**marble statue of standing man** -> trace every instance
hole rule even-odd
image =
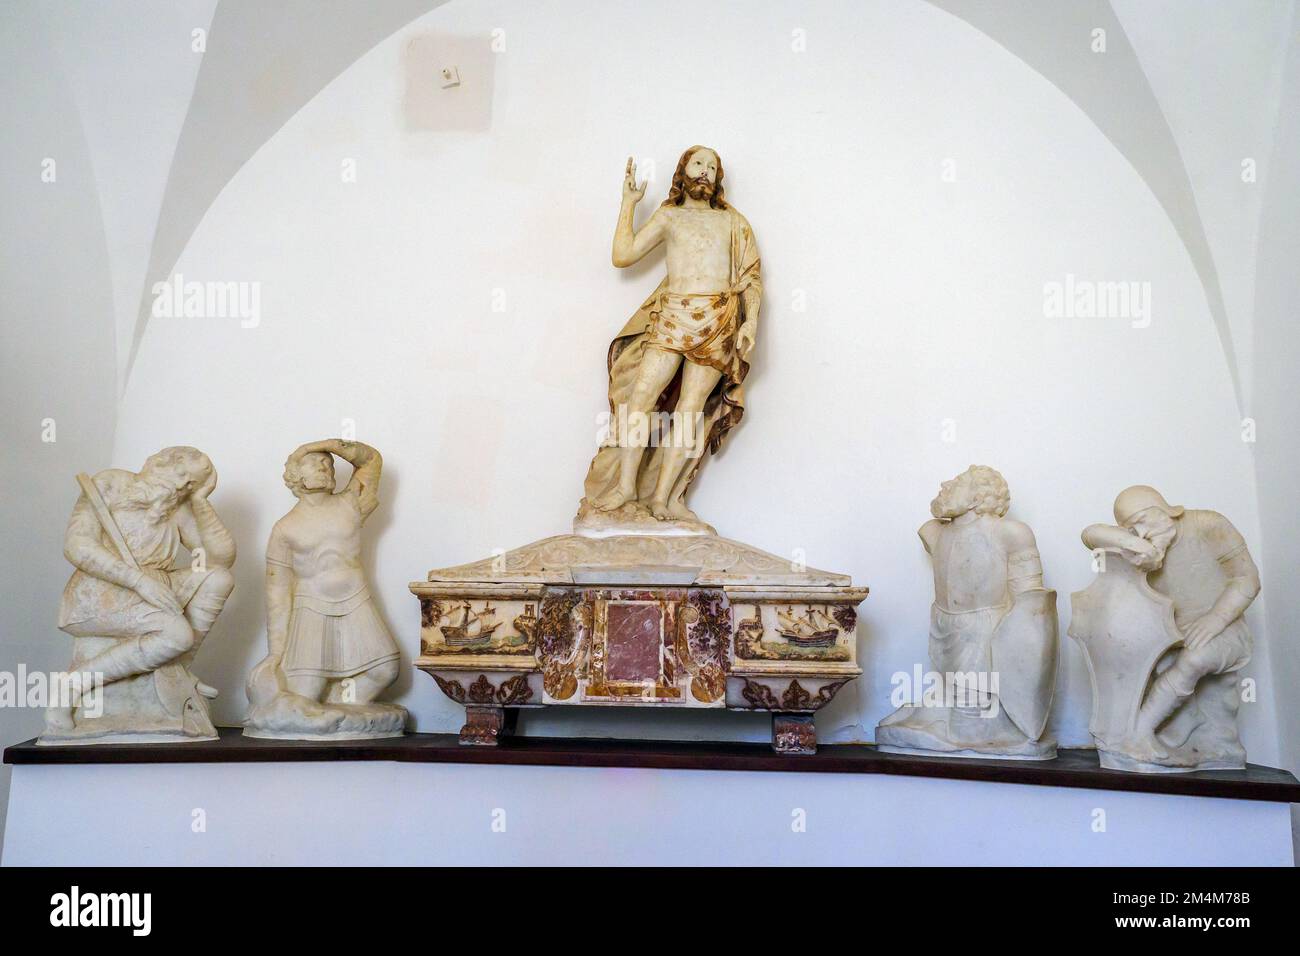
[[[667,276],[612,342],[608,355],[611,438],[592,461],[575,525],[576,532],[713,533],[686,505],[685,496],[706,450],[715,451],[743,413],[743,381],[750,367],[746,359],[754,345],[762,287],[757,245],[747,220],[724,199],[722,162],[714,149],[694,145],[681,156],[668,197],[639,229],[633,229],[634,209],[645,193],[646,183],[637,184],[632,159],[626,164],[622,203],[613,241],[612,260],[616,267],[630,266],[665,244]]]
[[[268,656],[253,670],[246,687],[252,707],[244,728],[248,736],[300,739],[401,736],[406,716],[404,708],[375,700],[398,677],[400,652],[372,598],[361,561],[361,527],[377,507],[382,460],[378,450],[359,442],[328,439],[301,445],[287,459],[283,479],[298,500],[294,507],[274,525],[267,548],[267,616]],[[336,491],[334,454],[353,464],[354,473],[343,490]]]

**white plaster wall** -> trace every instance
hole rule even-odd
[[[1296,369],[1300,361],[1300,335],[1296,335],[1300,308],[1300,275],[1295,268],[1300,256],[1300,34],[1295,32],[1300,20],[1292,20],[1290,53],[1286,59],[1282,99],[1274,135],[1274,145],[1264,181],[1265,196],[1258,239],[1255,308],[1259,374],[1255,413],[1262,428],[1256,450],[1261,523],[1264,529],[1263,585],[1269,592],[1266,623],[1273,644],[1276,673],[1274,684],[1279,690],[1277,713],[1281,766],[1300,771],[1300,705],[1293,690],[1300,685],[1300,600],[1295,583],[1300,560],[1300,510],[1297,506],[1297,476],[1300,472],[1300,432],[1296,428]],[[1300,807],[1293,807],[1293,813],[1300,822]]]
[[[1271,361],[1267,348],[1258,348],[1254,307],[1256,242],[1267,183],[1280,172],[1271,155],[1287,51],[1297,43],[1292,25],[1296,6],[1284,0],[1257,0],[1247,3],[1222,3],[1215,0],[1114,0],[1112,5],[1137,53],[1177,144],[1192,185],[1220,281],[1248,408],[1254,410],[1256,392],[1256,364]],[[1243,176],[1243,162],[1253,164],[1254,177]]]
[[[60,539],[75,492],[74,475],[81,469],[101,467],[111,454],[115,409],[110,269],[92,159],[70,85],[60,69],[51,33],[33,4],[6,6],[0,14],[0,97],[5,119],[0,124],[0,233],[5,245],[0,261],[0,442],[5,450],[0,463],[0,669],[14,679],[20,670],[47,671],[67,666],[70,641],[54,628],[56,606],[68,573]],[[0,742],[5,745],[36,735],[44,725],[42,709],[0,705]],[[0,806],[6,805],[11,768],[0,765]],[[53,160],[53,181],[42,180],[46,160]]]
[[[1223,509],[1250,535],[1257,528],[1252,466],[1203,292],[1165,216],[1128,165],[1069,100],[979,32],[922,3],[809,6],[795,19],[778,4],[714,9],[726,30],[684,31],[692,5],[602,5],[577,19],[548,4],[450,4],[380,44],[315,98],[243,168],[214,204],[176,266],[188,279],[260,280],[263,317],[255,330],[231,320],[153,320],[121,407],[114,462],[131,465],[164,443],[191,442],[210,452],[223,477],[216,499],[242,543],[236,594],[198,663],[223,692],[218,716],[231,723],[243,714],[242,676],[262,652],[261,551],[271,524],[292,501],[278,480],[283,457],[300,441],[338,432],[345,418],[387,457],[388,487],[370,545],[379,597],[407,653],[417,651],[416,605],[404,586],[427,571],[568,529],[604,402],[604,353],[608,340],[656,281],[660,264],[619,273],[607,261],[622,164],[629,153],[656,165],[650,196],[661,198],[678,151],[697,140],[716,145],[727,164],[728,194],[756,228],[765,263],[767,296],[746,421],[703,474],[692,504],[724,534],[853,575],[873,589],[862,616],[863,679],[823,715],[823,732],[865,741],[888,708],[891,675],[925,661],[929,566],[915,536],[938,482],[975,461],[997,465],[1012,484],[1013,514],[1034,526],[1066,629],[1069,592],[1085,587],[1091,574],[1078,530],[1108,516],[1113,494],[1130,482],[1155,482],[1176,501]],[[495,99],[489,133],[409,133],[402,119],[404,45],[431,30],[488,38],[504,28],[507,49],[493,58]],[[1153,321],[1043,318],[1043,284],[1066,276],[1151,283]],[[1087,743],[1088,682],[1074,646],[1066,642],[1054,726],[1065,744]],[[761,724],[724,715],[627,717],[622,732],[761,736]],[[399,688],[420,730],[453,730],[461,713],[420,675]],[[1252,759],[1276,760],[1271,713],[1248,705],[1243,720]],[[532,731],[599,732],[604,713],[535,716]],[[792,29],[806,30],[808,52],[791,51]],[[1249,673],[1268,684],[1264,648]],[[342,182],[343,160],[356,160],[357,183]],[[944,419],[955,420],[956,442],[941,440]],[[956,183],[941,179],[945,159],[955,161]],[[506,312],[492,312],[494,289],[506,295]]]
[[[61,73],[72,90],[93,164],[111,270],[117,382],[120,391],[150,248],[177,137],[186,114],[203,56],[195,50],[194,32],[208,29],[218,0],[133,0],[129,8],[116,3],[86,5],[82,0],[44,0],[38,5],[49,27]]]

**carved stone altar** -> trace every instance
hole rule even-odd
[[[415,665],[432,676],[446,695],[467,708],[461,743],[492,745],[510,728],[513,708],[554,705],[712,708],[771,712],[774,748],[781,752],[812,753],[817,745],[811,716],[861,671],[856,662],[856,610],[868,589],[853,586],[847,576],[798,567],[775,555],[714,535],[650,537],[636,534],[601,538],[565,535],[545,539],[486,561],[435,571],[409,587],[422,603],[421,653]]]

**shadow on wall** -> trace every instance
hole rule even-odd
[[[1058,88],[1078,106],[1136,170],[1168,215],[1197,271],[1215,323],[1239,407],[1243,404],[1241,380],[1219,280],[1189,177],[1169,125],[1124,30],[1109,2],[1068,0],[1004,0],[991,4],[976,0],[929,0],[933,5],[965,21],[1008,50]]]
[[[330,3],[326,15],[319,0],[280,0],[273,4],[221,0],[213,17],[207,46],[183,128],[178,141],[160,211],[123,379],[128,380],[150,315],[152,285],[166,279],[210,205],[243,165],[317,93],[377,44],[408,23],[442,5],[447,0],[385,0],[383,4]],[[270,64],[275,64],[273,89],[264,83]]]
[[[11,160],[0,169],[0,231],[10,243],[0,262],[0,298],[6,311],[0,338],[0,435],[7,453],[0,458],[0,483],[5,489],[0,575],[0,605],[4,613],[0,642],[0,670],[15,673],[21,664],[30,673],[60,670],[68,664],[70,641],[54,627],[59,598],[71,570],[62,556],[62,530],[78,494],[73,475],[106,467],[111,454],[115,422],[114,342],[110,270],[94,170],[73,94],[61,73],[50,68],[57,60],[42,14],[31,4],[6,8],[0,36],[0,103],[4,104],[5,122],[0,125],[0,153]],[[36,735],[44,725],[40,707],[0,707],[0,745]],[[0,765],[0,829],[8,806],[10,767]]]

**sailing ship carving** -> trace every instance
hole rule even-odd
[[[795,616],[792,606],[786,612],[776,611],[778,633],[791,644],[802,647],[828,647],[835,643],[839,634],[839,628],[836,622],[823,611],[811,607],[807,607],[803,616]]]
[[[495,621],[495,610],[489,602],[485,602],[483,611],[474,612],[469,601],[465,601],[459,610],[453,613],[451,622],[440,627],[446,644],[451,647],[464,646],[488,642],[496,629],[500,626],[500,622]]]

